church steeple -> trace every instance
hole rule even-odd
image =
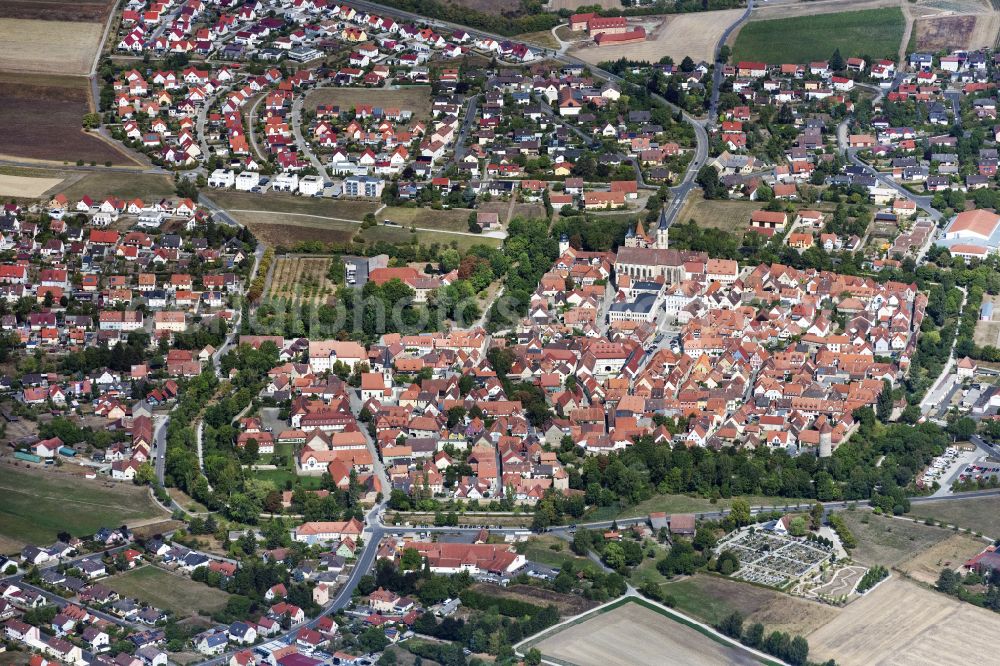
[[[668,247],[669,237],[669,224],[666,215],[666,207],[661,208],[658,225],[656,232],[655,246],[660,249],[665,249]]]

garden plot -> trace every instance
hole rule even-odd
[[[277,298],[296,301],[300,303],[325,303],[334,296],[336,285],[329,279],[328,275],[333,258],[291,255],[277,257],[266,296],[270,299]]]

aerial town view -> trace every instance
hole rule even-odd
[[[0,587],[0,666],[773,666],[962,665],[1000,663],[1000,0],[295,0],[0,0]]]

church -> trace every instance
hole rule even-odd
[[[684,263],[690,261],[705,263],[708,258],[704,252],[682,251],[669,249],[669,225],[666,218],[665,210],[661,210],[659,220],[654,233],[647,233],[640,222],[627,233],[624,246],[618,249],[615,264],[615,276],[628,275],[634,280],[653,281],[662,278],[663,284],[670,284],[684,280]]]
[[[638,222],[635,228],[630,228],[626,235],[624,247],[667,249],[669,238],[669,227],[663,210],[661,210],[659,221],[656,231],[652,234],[647,234],[641,221]]]

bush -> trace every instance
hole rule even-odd
[[[843,518],[843,517],[836,513],[829,514],[829,522],[831,526],[837,534],[841,541],[845,549],[849,550],[857,547],[857,542]]]
[[[856,588],[859,594],[863,594],[876,585],[880,581],[886,578],[889,574],[888,570],[883,566],[877,565],[868,570],[859,582]]]

